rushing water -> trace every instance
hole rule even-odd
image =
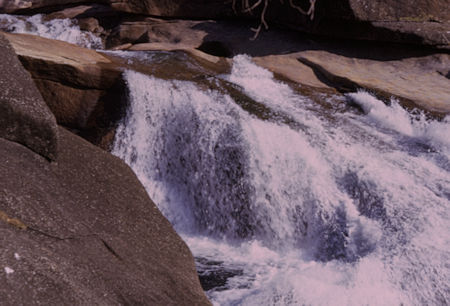
[[[220,305],[380,305],[447,304],[450,298],[449,283],[450,253],[449,249],[450,155],[449,118],[439,121],[427,120],[422,113],[410,114],[394,101],[388,106],[365,91],[347,95],[347,103],[357,105],[363,111],[337,111],[317,104],[273,77],[271,73],[253,64],[249,57],[235,56],[231,74],[207,79],[213,86],[205,86],[188,81],[165,80],[131,71],[126,71],[130,103],[127,115],[118,129],[113,153],[122,158],[132,167],[164,214],[188,243],[196,258],[200,276],[211,300]],[[261,106],[265,113],[246,111],[242,99]],[[338,96],[324,103],[342,103]],[[239,91],[226,91],[227,85]]]

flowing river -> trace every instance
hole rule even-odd
[[[365,91],[349,94],[344,98],[338,96],[324,97],[322,104],[314,102],[286,84],[275,79],[271,73],[253,64],[250,57],[240,55],[235,57],[231,73],[207,78],[208,86],[189,81],[167,80],[128,70],[124,76],[129,87],[129,109],[117,132],[113,153],[125,160],[134,170],[160,209],[186,241],[194,254],[201,279],[210,299],[217,305],[377,305],[445,304],[450,298],[449,278],[450,258],[449,247],[450,159],[450,120],[434,121],[419,113],[410,114],[394,100],[388,106]]]
[[[247,55],[234,57],[231,72],[221,75],[206,75],[193,81],[180,80],[128,70],[123,74],[129,89],[128,111],[117,131],[113,152],[131,166],[157,205],[187,243],[195,256],[200,278],[209,298],[215,305],[447,305],[450,300],[450,117],[435,121],[418,112],[407,112],[394,99],[387,105],[365,91],[342,95],[323,94],[317,103],[296,87],[276,79],[270,72],[255,65]],[[101,41],[64,20],[43,22],[41,17],[15,17],[0,14],[0,24],[9,31],[31,33],[72,42],[100,49]],[[167,64],[175,55],[162,52],[114,53],[150,66]]]

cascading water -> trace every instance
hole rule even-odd
[[[113,153],[122,158],[133,168],[155,202],[187,242],[196,258],[200,276],[206,283],[207,294],[214,303],[222,305],[374,305],[447,304],[450,300],[449,266],[450,139],[448,135],[450,120],[430,121],[421,114],[411,115],[393,100],[389,107],[366,92],[350,93],[346,99],[360,106],[364,114],[355,111],[333,112],[311,101],[273,77],[271,73],[253,64],[249,57],[235,56],[231,74],[206,80],[211,86],[185,81],[165,80],[131,71],[124,73],[129,89],[129,109],[117,132]],[[239,101],[242,97],[270,111],[270,115],[246,112]],[[239,90],[239,98],[226,89],[227,85]]]
[[[84,47],[95,49],[103,49],[103,43],[101,38],[88,31],[82,31],[78,25],[76,20],[68,19],[60,19],[44,20],[44,15],[40,14],[29,16],[10,15],[6,14],[0,14],[0,30],[13,33],[31,34],[47,38],[64,41]]]

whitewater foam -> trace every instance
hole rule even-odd
[[[82,31],[78,25],[76,20],[68,19],[54,19],[47,21],[43,20],[44,15],[40,14],[29,16],[18,16],[14,15],[0,14],[0,29],[7,32],[15,33],[30,34],[52,39],[64,41],[84,47],[95,49],[103,49],[103,43],[101,38],[88,31]]]
[[[129,71],[124,74],[130,88],[130,106],[125,121],[119,126],[113,152],[124,159],[134,170],[164,214],[186,240],[196,257],[208,260],[201,267],[200,274],[217,269],[229,275],[223,288],[207,291],[214,304],[227,305],[288,304],[335,305],[407,305],[428,303],[441,304],[449,300],[448,266],[450,181],[448,169],[436,161],[445,154],[448,118],[442,122],[416,119],[399,106],[388,106],[366,93],[357,93],[352,96],[365,111],[365,115],[345,114],[336,115],[332,123],[306,106],[313,102],[291,90],[287,85],[275,80],[270,72],[254,65],[249,57],[237,56],[231,74],[224,78],[240,87],[244,94],[278,112],[287,112],[307,129],[294,128],[280,122],[263,120],[245,111],[235,103],[232,96],[212,90],[203,90],[191,82],[160,79]],[[404,138],[416,140],[424,137],[431,145],[440,149],[432,152],[415,150],[415,141],[404,147]],[[396,115],[405,126],[396,124]]]
[[[448,116],[441,121],[433,120],[428,120],[423,112],[419,112],[415,114],[410,113],[400,106],[399,101],[391,98],[389,107],[382,101],[378,99],[368,92],[360,89],[358,92],[346,94],[352,101],[360,106],[363,110],[370,122],[384,128],[390,129],[406,136],[412,137],[436,147],[447,153],[450,153],[450,137],[448,131],[450,131],[450,117]]]

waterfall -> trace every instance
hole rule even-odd
[[[127,114],[117,130],[113,152],[131,166],[157,205],[187,242],[197,260],[200,276],[216,283],[206,291],[213,303],[221,305],[355,305],[444,304],[449,302],[450,292],[448,279],[450,267],[449,207],[450,201],[450,120],[427,120],[422,113],[408,113],[394,99],[388,106],[365,91],[347,95],[348,102],[358,104],[363,111],[334,111],[317,104],[282,82],[276,80],[270,72],[253,64],[248,56],[235,56],[232,73],[203,80],[208,84],[177,80],[166,80],[132,71],[126,71],[124,77],[129,87],[129,106]],[[242,99],[266,109],[268,113],[249,112],[242,105]],[[346,103],[338,96],[325,99],[324,104]]]

